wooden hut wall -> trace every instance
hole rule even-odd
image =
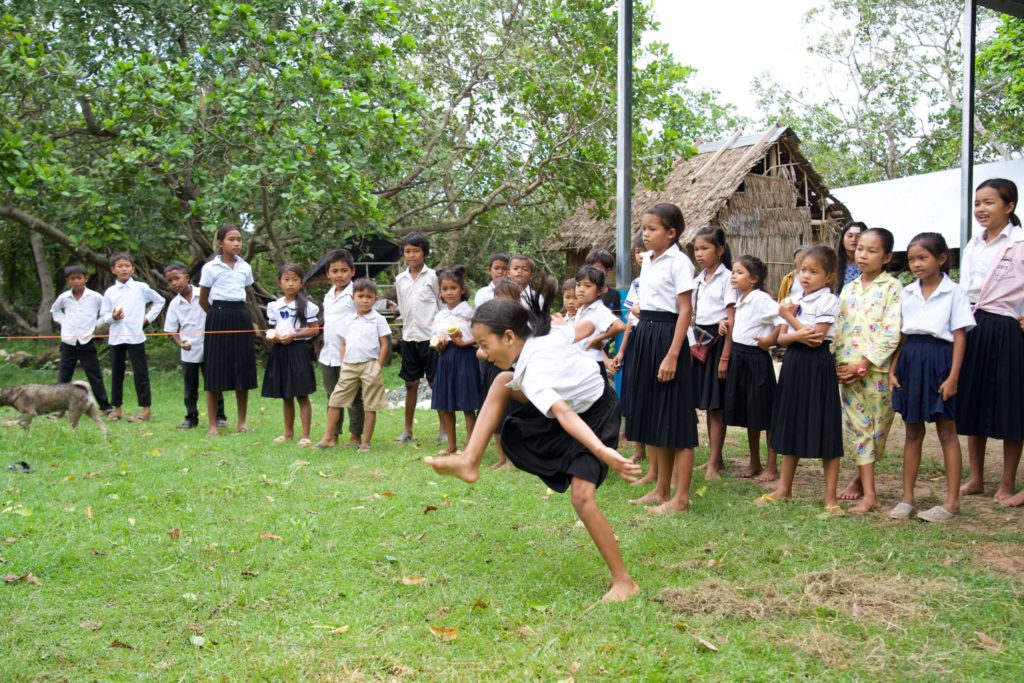
[[[792,252],[798,245],[811,241],[810,209],[806,207],[778,208],[758,208],[738,209],[728,206],[720,214],[716,222],[725,232],[734,258],[747,254],[755,256],[764,261],[768,269],[768,287],[770,292],[776,291],[781,280],[792,268]]]

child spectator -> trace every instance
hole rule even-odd
[[[369,452],[376,421],[376,411],[387,409],[387,404],[381,370],[387,354],[390,328],[385,318],[373,308],[376,301],[376,286],[373,280],[365,277],[356,280],[353,285],[354,314],[345,322],[341,346],[343,361],[338,382],[330,398],[327,422],[324,435],[317,445],[318,449],[333,448],[337,443],[337,426],[342,410],[351,406],[357,391],[362,391],[365,419],[361,442],[358,448],[358,452]]]
[[[605,272],[596,266],[584,266],[576,275],[576,292],[579,309],[574,322],[590,321],[596,326],[593,333],[578,343],[577,346],[583,354],[593,359],[598,365],[601,376],[607,380],[607,371],[606,362],[611,363],[605,352],[606,343],[625,330],[625,325],[615,314],[610,311],[600,298],[605,290]]]
[[[485,271],[489,274],[490,282],[485,286],[480,288],[477,292],[474,299],[474,307],[478,307],[484,303],[494,298],[494,291],[496,283],[508,275],[510,260],[509,254],[502,252],[495,252],[490,255],[488,265]]]
[[[111,270],[118,281],[104,292],[101,316],[103,323],[110,325],[108,342],[112,369],[111,411],[110,420],[122,419],[123,387],[127,357],[132,363],[134,385],[141,412],[129,418],[130,422],[148,421],[151,417],[151,395],[143,329],[145,324],[153,322],[159,315],[165,304],[164,299],[147,285],[132,278],[135,268],[131,255],[126,252],[117,252],[110,257]]]
[[[54,302],[50,310],[53,321],[61,327],[60,355],[57,383],[71,382],[77,364],[81,363],[99,408],[106,415],[112,410],[105,388],[97,352],[93,338],[103,302],[103,295],[86,287],[87,271],[84,265],[73,264],[66,267],[64,271],[69,290],[61,293]]]
[[[327,257],[327,276],[332,286],[324,296],[323,305],[324,326],[323,331],[323,345],[318,358],[321,370],[323,385],[328,397],[332,394],[340,376],[341,361],[340,346],[345,324],[350,320],[355,310],[352,294],[352,280],[355,273],[353,256],[347,249],[337,249],[330,252]],[[357,391],[349,410],[349,446],[357,447],[361,440],[364,419],[361,392]],[[339,414],[337,429],[339,435],[343,428],[344,416]]]
[[[509,274],[511,278],[521,290],[521,300],[524,306],[528,308],[530,306],[529,302],[533,294],[533,290],[531,286],[531,282],[535,269],[535,264],[532,258],[523,254],[516,254],[511,257],[510,262]]]
[[[412,232],[402,240],[403,257],[408,268],[397,276],[395,284],[399,309],[403,321],[400,378],[404,380],[406,389],[404,430],[395,442],[402,443],[413,440],[413,427],[420,380],[425,376],[428,384],[432,384],[436,365],[436,352],[429,346],[433,321],[438,309],[439,285],[435,271],[424,264],[430,250],[429,242],[426,236],[419,232]]]
[[[604,273],[606,281],[614,275],[615,260],[612,254],[604,249],[597,248],[590,251],[585,258],[585,265],[597,267]],[[620,292],[614,288],[606,288],[601,297],[601,301],[614,315],[622,317],[622,298]]]
[[[781,301],[787,298],[798,299],[802,294],[802,290],[799,279],[799,270],[800,264],[803,254],[806,249],[806,245],[798,245],[793,251],[793,270],[785,275],[782,280],[779,287],[777,300]]]
[[[578,311],[578,304],[576,294],[576,288],[577,282],[575,278],[569,278],[563,282],[563,306],[562,313],[563,319],[567,322],[571,322],[575,321]]]
[[[184,402],[186,413],[184,421],[178,425],[178,430],[188,430],[198,426],[199,375],[203,374],[205,381],[204,348],[206,313],[199,304],[199,288],[192,285],[187,269],[183,264],[175,262],[165,267],[164,273],[169,285],[176,295],[169,303],[165,319],[164,331],[169,333],[173,341],[179,346],[184,386]],[[223,400],[220,396],[217,403],[217,426],[227,426],[223,406]]]
[[[476,346],[470,327],[473,309],[467,302],[469,291],[463,280],[465,269],[461,266],[439,270],[438,277],[441,297],[443,304],[434,319],[432,342],[437,350],[438,358],[432,394],[431,408],[438,411],[443,430],[447,435],[447,447],[441,453],[450,454],[456,453],[456,412],[464,412],[467,439],[471,437],[476,419],[476,412],[482,404],[480,368],[476,356]]]

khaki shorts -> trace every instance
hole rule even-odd
[[[363,403],[365,411],[377,411],[387,409],[387,404],[380,366],[376,359],[363,362],[342,364],[338,382],[329,399],[329,408],[350,408],[360,388],[362,388]]]

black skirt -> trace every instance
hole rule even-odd
[[[626,439],[658,447],[678,449],[696,447],[698,443],[696,407],[696,384],[687,341],[684,339],[677,362],[675,378],[670,382],[659,382],[657,378],[658,369],[671,345],[678,315],[666,312],[641,311],[640,320],[631,334],[629,345],[633,347],[626,372],[630,382],[628,411],[626,415]]]
[[[444,352],[438,355],[432,388],[431,409],[446,411],[475,411],[480,409],[482,402],[480,371],[475,346],[460,347],[450,342]]]
[[[501,430],[502,446],[508,457],[517,468],[538,476],[552,490],[563,492],[569,489],[573,476],[600,486],[608,472],[608,467],[561,427],[557,420],[545,416],[530,403],[516,405],[503,422]],[[617,449],[620,423],[619,404],[613,389],[606,385],[602,397],[580,416],[606,446]]]
[[[774,397],[777,383],[771,356],[768,352],[756,346],[738,344],[733,342],[732,349],[725,386],[725,424],[732,426],[739,426],[758,431],[771,429]]]
[[[208,334],[204,337],[204,386],[206,391],[220,392],[225,391],[252,390],[257,387],[255,336],[252,330],[252,321],[244,301],[213,301],[207,315],[205,329]],[[232,333],[216,333],[230,330]]]
[[[627,344],[623,353],[622,365],[619,371],[620,376],[619,389],[619,397],[622,416],[625,417],[627,413],[631,381],[627,371],[629,364],[632,352],[635,347],[631,334],[635,333],[635,328],[630,332],[630,340]]]
[[[1015,441],[1024,440],[1024,334],[1017,319],[980,310],[975,312],[976,326],[968,335],[964,361],[959,380],[957,414],[957,432],[961,435],[982,436],[1003,440]]]
[[[705,362],[693,359],[697,390],[697,410],[717,410],[725,408],[725,381],[718,378],[718,365],[724,349],[725,337],[717,334],[714,341],[710,343],[710,351]]]
[[[310,345],[306,339],[295,340],[288,344],[274,344],[271,348],[262,386],[261,395],[266,398],[292,398],[308,396],[316,392],[316,382]]]
[[[773,405],[771,446],[777,453],[802,458],[834,459],[843,456],[841,402],[834,360],[829,342],[814,348],[796,342],[787,348],[781,370]]]
[[[921,423],[956,419],[956,395],[944,402],[938,388],[948,377],[952,364],[952,343],[929,335],[906,335],[895,370],[901,389],[893,388],[893,407],[903,418],[906,423]]]

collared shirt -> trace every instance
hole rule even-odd
[[[480,288],[477,292],[474,298],[474,307],[478,308],[480,306],[484,303],[493,299],[495,294],[495,286],[493,281]]]
[[[442,339],[451,339],[450,327],[459,327],[464,341],[469,341],[473,339],[471,324],[474,310],[468,302],[462,301],[453,308],[449,308],[446,304],[441,306],[435,317],[433,322],[432,335]]]
[[[246,297],[245,287],[253,284],[254,280],[251,266],[240,257],[236,256],[233,268],[222,261],[222,257],[218,254],[202,267],[199,286],[209,288],[209,301],[244,301]]]
[[[267,304],[266,313],[269,325],[275,329],[278,333],[291,334],[304,327],[296,309],[297,304],[296,300],[289,302],[283,296]],[[316,326],[319,307],[312,301],[307,298],[305,316],[305,327]]]
[[[626,298],[623,303],[623,307],[627,314],[627,324],[634,327],[639,321],[638,317],[633,314],[631,310],[634,304],[639,303],[639,278],[634,278],[631,283]]]
[[[598,362],[602,361],[605,356],[603,349],[588,349],[587,346],[593,338],[607,332],[614,323],[620,319],[599,299],[577,311],[574,322],[590,321],[594,324],[595,328],[593,333],[584,339],[576,343],[576,347],[586,356]]]
[[[963,283],[971,301],[976,302],[980,296],[981,288],[992,265],[997,255],[1011,238],[1011,233],[1014,226],[1008,224],[999,235],[986,243],[985,238],[987,229],[971,238],[965,250],[962,266],[961,279]]]
[[[768,336],[774,329],[779,312],[779,305],[766,291],[755,289],[749,293],[739,298],[735,308],[735,318],[731,334],[733,343],[751,346],[757,346],[757,337]]]
[[[902,289],[902,333],[908,335],[922,334],[931,336],[950,342],[954,339],[953,331],[961,329],[968,331],[975,326],[975,321],[966,292],[947,275],[943,274],[942,279],[929,298],[925,299],[922,292],[921,281],[917,280]]]
[[[199,304],[200,295],[199,288],[191,285],[191,300],[187,300],[180,294],[176,295],[169,303],[165,319],[164,332],[177,333],[182,340],[190,343],[191,349],[180,349],[180,361],[191,363],[201,363],[204,359],[204,345],[206,313]]]
[[[677,245],[673,244],[656,258],[652,258],[653,252],[644,254],[642,263],[639,288],[641,310],[669,312],[679,314],[677,295],[691,291],[694,287],[693,277],[694,268],[689,258],[681,251]]]
[[[408,269],[399,274],[395,282],[399,309],[403,323],[402,336],[403,341],[428,341],[431,335],[432,322],[438,308],[439,285],[435,271],[424,265],[415,280]]]
[[[359,363],[378,359],[380,351],[381,338],[390,336],[390,328],[385,318],[378,311],[372,310],[364,316],[354,312],[344,322],[344,330],[342,334],[345,344],[345,355],[343,363]]]
[[[539,337],[531,337],[526,340],[515,367],[513,378],[507,385],[509,389],[522,391],[530,402],[544,415],[551,418],[551,408],[558,400],[564,400],[578,414],[585,413],[604,393],[605,383],[595,362],[578,351],[574,346],[574,333],[571,326],[553,325],[549,334]]]
[[[61,325],[61,342],[71,345],[86,344],[92,340],[96,326],[99,320],[104,296],[93,290],[85,288],[80,298],[76,300],[71,290],[63,291],[53,303],[50,310],[53,321]]]
[[[1010,317],[1024,317],[1024,226],[1007,225],[999,236],[986,245],[981,234],[972,239],[964,250],[961,266],[962,282],[971,282],[966,288],[975,309]],[[980,277],[978,288],[974,291],[975,275]]]
[[[354,303],[352,298],[353,286],[351,282],[340,292],[336,286],[332,286],[325,295],[323,303],[324,320],[322,348],[318,358],[319,362],[324,365],[337,367],[341,365],[340,352],[340,345],[345,322],[355,313]]]
[[[888,373],[891,359],[900,341],[902,288],[898,280],[883,271],[866,287],[860,277],[846,285],[839,298],[839,313],[836,336],[835,355],[837,363],[859,363],[862,357],[867,359],[875,369]]]
[[[796,318],[803,324],[812,328],[819,323],[830,323],[825,339],[830,341],[835,339],[836,318],[839,310],[839,299],[827,286],[810,293],[804,293],[800,298],[796,299]],[[788,328],[788,324],[780,315],[776,320],[776,325],[784,325]]]
[[[146,284],[129,278],[126,282],[117,282],[105,291],[101,311],[102,322],[110,325],[108,344],[113,345],[145,343],[145,338],[143,331],[144,324],[154,322],[167,302]],[[123,307],[123,318],[115,321],[112,316],[113,310],[118,307]]]
[[[695,279],[695,288],[692,295],[695,323],[702,326],[709,326],[717,324],[727,318],[727,307],[736,304],[736,293],[731,284],[731,270],[725,267],[724,263],[720,263],[713,275],[710,283],[706,281],[707,270],[703,270]]]

